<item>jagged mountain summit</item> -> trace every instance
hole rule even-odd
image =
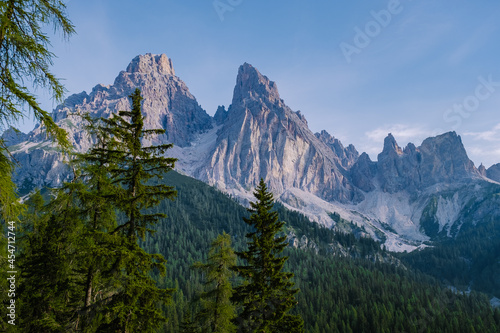
[[[404,190],[411,192],[419,191],[439,183],[453,183],[469,179],[481,178],[481,174],[475,167],[473,163],[468,157],[460,137],[454,132],[449,132],[444,134],[424,140],[421,146],[417,148],[414,144],[410,143],[403,149],[399,147],[394,137],[390,134],[385,138],[383,150],[379,155],[375,164],[365,160],[357,161],[354,169],[357,173],[353,178],[356,185],[363,188],[367,191],[374,189],[376,181],[384,192],[394,193]],[[373,169],[377,170],[375,179]],[[361,177],[356,176],[361,173]]]
[[[53,111],[53,117],[59,126],[67,130],[76,151],[86,151],[93,141],[83,130],[83,123],[76,113],[87,113],[94,117],[109,117],[121,110],[130,110],[129,94],[136,88],[141,88],[146,128],[164,128],[167,133],[155,140],[176,145],[167,153],[179,159],[176,167],[178,171],[211,184],[244,200],[251,197],[251,193],[262,177],[277,198],[288,207],[302,212],[323,225],[341,230],[361,230],[358,234],[368,235],[382,242],[392,251],[414,250],[428,241],[457,235],[463,226],[471,226],[488,216],[500,216],[498,201],[500,167],[496,165],[487,170],[477,170],[469,159],[459,136],[453,132],[427,139],[418,147],[410,143],[403,149],[399,147],[394,137],[389,134],[377,161],[372,161],[366,153],[361,154],[351,145],[346,146],[327,132],[313,133],[308,127],[307,121],[300,111],[292,111],[281,98],[276,84],[247,63],[239,67],[231,105],[227,108],[220,106],[213,117],[203,110],[185,84],[175,73],[171,60],[165,55],[146,54],[135,57],[124,71],[120,72],[112,85],[96,85],[89,94],[85,92],[71,96]],[[6,131],[3,136],[14,156],[20,163],[14,179],[24,193],[36,187],[60,185],[62,181],[70,179],[71,175],[60,154],[45,136],[43,129],[38,126],[28,134]],[[345,220],[352,221],[352,226],[337,225],[338,214]]]
[[[357,153],[353,146],[345,149],[337,143],[341,156],[323,141],[311,132],[304,117],[298,112],[293,112],[280,97],[276,84],[250,65],[246,63],[239,68],[231,106],[223,117],[224,121],[218,133],[214,150],[209,159],[196,171],[195,176],[200,179],[224,189],[233,189],[248,190],[254,188],[262,177],[269,184],[271,189],[278,195],[290,188],[299,188],[329,201],[333,200],[341,202],[359,202],[363,198],[361,192],[352,185],[345,170],[342,166],[343,162],[349,164],[349,159],[355,159]]]
[[[52,116],[58,125],[66,130],[76,151],[81,152],[86,151],[92,144],[91,138],[83,131],[83,120],[75,114],[89,114],[93,117],[102,117],[107,118],[121,110],[130,110],[129,96],[137,87],[141,89],[143,100],[143,111],[147,116],[145,122],[146,128],[166,128],[166,135],[157,139],[173,143],[177,146],[184,147],[189,146],[198,133],[207,131],[213,128],[212,118],[203,110],[182,80],[176,76],[170,59],[165,55],[157,55],[148,54],[135,57],[124,71],[120,72],[112,85],[97,84],[88,95],[85,91],[70,96],[52,112]],[[53,187],[70,177],[62,164],[57,164],[61,159],[60,155],[46,137],[45,132],[37,125],[34,130],[10,148],[16,158],[20,161],[21,167],[16,173],[14,179],[23,188],[48,186]],[[51,171],[55,166],[59,169],[52,176]]]

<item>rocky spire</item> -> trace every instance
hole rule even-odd
[[[245,189],[254,188],[262,177],[276,196],[291,188],[300,188],[311,192],[327,200],[336,200],[344,202],[359,201],[362,195],[349,181],[341,160],[332,149],[314,135],[308,127],[304,117],[298,112],[294,112],[281,100],[276,84],[246,62],[239,68],[232,103],[226,115],[223,108],[219,108],[216,115],[217,122],[223,124],[218,133],[215,149],[212,156],[196,175],[201,179],[225,189]],[[355,152],[349,147],[347,151],[340,145],[343,154],[350,154]]]
[[[442,182],[449,182],[461,180],[465,178],[476,177],[480,175],[479,171],[475,168],[473,163],[468,157],[460,137],[454,132],[449,132],[438,136],[425,139],[420,147],[417,148],[411,143],[403,150],[398,146],[394,137],[390,134],[384,139],[384,149],[378,156],[377,169],[381,186],[383,190],[391,193],[403,190],[411,191],[417,189],[421,189]]]
[[[486,177],[487,177],[487,171],[484,165],[483,166],[482,162],[478,168],[479,173],[483,176]]]
[[[236,83],[234,90],[232,104],[236,104],[244,102],[248,99],[255,101],[260,99],[273,104],[283,102],[280,98],[276,84],[265,76],[261,74],[258,70],[248,63],[245,63],[239,67]]]
[[[315,133],[315,135],[318,139],[326,144],[335,154],[335,155],[339,157],[340,162],[343,167],[347,169],[351,167],[355,163],[359,156],[358,152],[351,143],[348,147],[344,147],[341,141],[329,134],[326,130],[323,130],[319,133]]]
[[[398,145],[394,137],[390,132],[384,140],[384,145],[383,150],[381,154],[387,154],[391,152],[395,152],[399,155],[401,155],[403,152],[399,146]]]
[[[138,56],[134,58],[128,66],[126,70],[129,73],[151,74],[152,73],[162,75],[175,76],[175,72],[173,67],[172,62],[165,54],[155,55],[147,52],[147,54]]]

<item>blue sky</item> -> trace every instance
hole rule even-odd
[[[402,147],[409,141],[419,145],[425,137],[453,130],[461,136],[470,157],[478,167],[482,161],[487,167],[500,161],[500,1],[432,0],[349,1],[333,0],[302,1],[294,0],[141,0],[71,0],[67,2],[69,17],[76,26],[77,35],[64,43],[58,35],[53,38],[53,50],[57,57],[52,71],[62,79],[70,94],[91,90],[97,83],[112,84],[119,71],[124,70],[132,58],[143,53],[165,53],[172,59],[176,73],[188,86],[200,104],[212,116],[218,105],[230,105],[238,67],[246,61],[277,83],[281,96],[293,110],[301,110],[314,132],[325,129],[346,144],[353,143],[360,152],[367,151],[374,160],[381,150],[384,137],[391,131]],[[41,99],[48,110],[56,105],[42,94]],[[20,128],[30,131],[32,124],[27,120]]]

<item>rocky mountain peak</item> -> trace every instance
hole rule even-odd
[[[214,119],[217,125],[220,125],[224,123],[224,122],[227,118],[228,112],[225,108],[225,106],[218,106],[218,107],[215,114],[214,115]]]
[[[279,102],[281,101],[276,84],[263,75],[254,67],[247,63],[245,63],[239,67],[236,83],[233,96],[233,105],[246,99],[257,100],[262,99],[267,100],[272,103]]]
[[[424,188],[442,182],[446,183],[460,181],[466,178],[477,177],[481,174],[474,166],[472,161],[468,157],[460,137],[454,132],[450,132],[425,139],[420,147],[416,147],[410,142],[403,152],[390,133],[384,141],[384,148],[382,153],[378,155],[377,167],[379,180],[383,190],[391,193],[403,190],[411,191]]]
[[[460,178],[479,174],[473,163],[468,157],[467,153],[464,147],[460,136],[453,131],[425,139],[419,149],[423,156],[426,162],[422,171],[426,173],[428,172],[435,175],[439,175],[444,178]]]
[[[355,163],[359,156],[358,152],[353,145],[349,145],[348,147],[344,147],[340,140],[329,134],[326,130],[323,130],[319,133],[315,133],[315,136],[321,141],[327,145],[335,154],[339,158],[341,166],[347,169],[351,167]]]
[[[485,166],[481,163],[479,167],[478,168],[479,173],[483,176],[486,177],[487,177],[487,170]]]
[[[4,140],[4,143],[7,147],[21,142],[27,139],[27,135],[19,131],[12,127],[9,127],[8,129],[4,131],[0,137],[1,140]]]
[[[486,173],[487,177],[498,182],[500,182],[500,163],[493,165],[489,168],[487,169]]]
[[[384,145],[383,150],[381,154],[387,154],[392,152],[396,152],[399,155],[403,154],[402,150],[398,145],[395,138],[394,137],[390,132],[384,140]]]
[[[447,148],[454,148],[458,152],[467,154],[461,140],[461,136],[457,135],[455,131],[450,131],[434,137],[430,137],[426,139],[422,142],[421,148],[428,149],[437,149],[435,148],[443,146]]]
[[[372,161],[367,153],[363,152],[359,157],[350,170],[351,177],[354,185],[366,192],[373,191],[375,187],[372,181],[376,174],[377,168],[377,163]]]
[[[157,73],[162,75],[175,76],[175,72],[173,67],[172,62],[165,54],[157,55],[149,53],[144,55],[140,55],[134,58],[128,66],[126,70],[129,73],[139,73],[144,74]]]
[[[239,67],[232,103],[227,112],[223,107],[219,107],[214,118],[221,127],[218,131],[214,150],[210,159],[194,174],[198,178],[223,189],[246,191],[256,186],[262,177],[276,196],[283,194],[287,189],[294,188],[304,189],[327,200],[337,200],[343,202],[360,201],[362,193],[351,185],[342,164],[349,165],[358,156],[354,148],[345,149],[338,141],[338,146],[329,146],[316,137],[308,127],[307,122],[301,113],[292,111],[280,98],[276,84],[247,63]],[[326,134],[331,139],[324,139],[328,142],[337,140]],[[335,149],[339,149],[339,155],[335,154]]]

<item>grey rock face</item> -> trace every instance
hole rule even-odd
[[[27,135],[26,134],[19,131],[16,131],[14,128],[10,127],[8,129],[4,131],[1,137],[1,138],[6,146],[10,146],[15,145],[26,140],[27,139]]]
[[[486,173],[487,177],[495,181],[500,182],[500,163],[493,165],[489,168],[487,169]]]
[[[171,60],[165,55],[157,55],[148,54],[135,57],[125,71],[120,72],[113,85],[107,86],[100,84],[95,86],[90,94],[84,92],[70,96],[63,104],[57,107],[53,113],[53,119],[68,131],[74,140],[79,151],[84,151],[90,147],[90,142],[80,142],[82,126],[81,120],[77,117],[69,115],[76,113],[90,114],[94,117],[102,117],[106,118],[123,110],[131,110],[129,95],[138,87],[141,91],[143,112],[146,116],[145,123],[146,128],[163,128],[167,131],[163,140],[182,147],[188,146],[196,134],[207,130],[213,127],[211,118],[198,104],[183,81],[175,75]]]
[[[170,59],[165,55],[158,55],[146,54],[134,58],[125,71],[120,73],[112,86],[108,87],[100,85],[96,86],[91,94],[88,102],[78,107],[83,112],[92,112],[99,116],[108,116],[121,110],[130,110],[129,96],[137,87],[141,89],[143,100],[143,112],[146,116],[145,124],[146,128],[162,128],[166,130],[166,141],[182,147],[188,146],[193,139],[195,134],[212,128],[211,118],[198,104],[183,81],[176,76]]]
[[[222,125],[225,121],[227,119],[228,113],[225,108],[224,106],[219,106],[214,116],[214,121],[215,121],[217,125]]]
[[[352,144],[345,148],[339,140],[329,134],[326,130],[323,130],[319,133],[315,133],[315,136],[321,141],[331,148],[334,153],[339,159],[340,164],[345,168],[348,169],[356,162],[359,157],[359,153]]]
[[[377,163],[372,161],[366,152],[361,154],[361,155],[351,168],[350,171],[351,177],[354,185],[366,192],[369,192],[375,189],[373,182],[373,178],[375,177],[377,170]]]
[[[412,192],[440,183],[449,183],[479,176],[480,174],[468,157],[460,137],[454,132],[449,132],[444,134],[424,140],[421,146],[417,148],[410,142],[404,150],[398,146],[393,136],[389,133],[384,142],[384,150],[378,155],[377,170],[377,175],[383,191],[392,193],[404,190]]]
[[[76,151],[83,152],[91,148],[92,140],[84,130],[84,125],[81,118],[73,115],[77,113],[89,114],[93,117],[101,117],[108,118],[122,110],[131,110],[129,95],[137,88],[141,89],[143,113],[146,115],[145,124],[146,129],[157,128],[162,128],[166,130],[166,134],[155,139],[160,142],[168,142],[180,147],[187,147],[198,134],[213,128],[213,120],[199,105],[182,80],[176,76],[170,59],[165,55],[157,55],[147,54],[135,57],[125,71],[120,72],[113,85],[107,86],[100,84],[95,86],[89,95],[85,92],[68,97],[63,104],[59,105],[54,111],[52,115],[57,124],[67,131]],[[10,142],[19,145],[13,148],[16,159],[23,159],[22,168],[17,170],[17,184],[29,181],[36,185],[45,184],[53,184],[45,169],[52,165],[57,155],[51,142],[47,140],[45,132],[38,126],[21,140],[9,138]],[[41,181],[35,181],[37,171]],[[61,168],[62,173],[60,179],[66,178]],[[41,149],[39,153],[34,153],[36,149]]]
[[[478,168],[478,170],[479,174],[485,177],[487,177],[487,171],[484,165],[482,163]]]
[[[310,241],[307,237],[306,235],[302,235],[302,237],[298,238],[297,237],[294,231],[290,231],[286,236],[286,239],[289,245],[295,248],[305,250],[311,250],[315,252],[317,255],[319,252],[319,247],[314,241]]]
[[[292,187],[300,188],[328,200],[337,200],[342,202],[359,201],[362,197],[362,193],[349,182],[346,171],[339,164],[340,158],[322,141],[310,131],[304,118],[300,113],[292,111],[279,96],[276,84],[258,72],[254,67],[246,63],[239,68],[239,70],[232,102],[223,125],[218,134],[216,146],[209,161],[197,172],[196,177],[222,188],[235,188],[243,190],[252,190],[262,177],[269,184],[271,189],[277,196]]]
[[[31,151],[23,151],[15,154],[16,159],[23,167],[13,174],[13,180],[17,185],[22,196],[34,188],[41,188],[45,186],[50,187],[58,187],[63,181],[67,181],[71,179],[71,174],[67,165],[62,162],[61,154],[55,151],[42,149],[34,149]]]
[[[422,155],[420,174],[426,176],[421,179],[423,186],[429,186],[439,182],[449,182],[458,181],[467,178],[480,176],[472,161],[468,157],[460,137],[454,132],[449,132],[441,135],[425,139],[419,149]]]
[[[392,193],[406,189],[410,191],[417,189],[421,181],[419,171],[419,165],[421,162],[421,154],[417,150],[413,144],[409,144],[404,151],[400,148],[391,133],[385,138],[383,151],[378,156],[377,169],[378,173],[377,175],[383,191]]]

